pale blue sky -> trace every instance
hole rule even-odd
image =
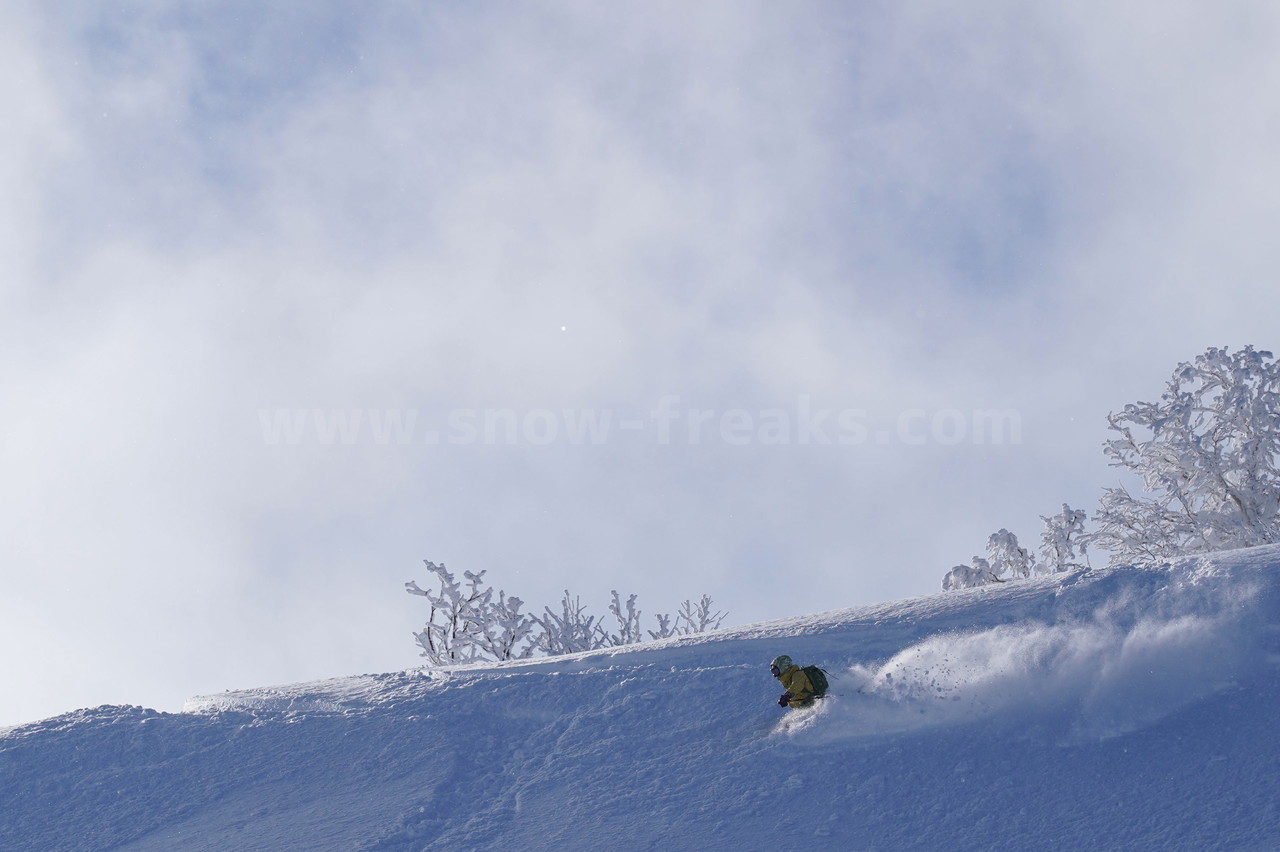
[[[477,571],[541,609],[567,586],[604,613],[610,589],[638,592],[647,616],[707,591],[740,623],[935,591],[946,569],[981,551],[988,533],[1007,526],[1029,543],[1064,500],[1089,510],[1111,476],[1100,451],[1106,411],[1158,394],[1175,365],[1213,345],[1275,347],[1279,122],[1280,12],[1267,2],[1170,9],[1167,4],[720,3],[332,4],[12,4],[0,16],[0,85],[10,122],[0,141],[1,537],[5,570],[2,725],[105,701],[174,709],[191,693],[414,665],[422,602],[401,592],[424,557]],[[352,443],[265,442],[259,412],[386,410],[415,416],[411,443],[379,443],[365,426]],[[536,426],[568,409],[616,418],[602,444],[451,442],[448,418],[507,409]],[[768,444],[758,429],[773,410],[795,419],[804,405],[853,413],[867,440],[845,445]],[[908,444],[928,419],[991,409],[1018,412],[1022,442],[991,446],[946,433]],[[751,415],[751,440],[687,439],[690,410]],[[649,416],[675,396],[677,440],[661,441]]]

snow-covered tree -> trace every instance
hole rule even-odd
[[[1041,535],[1042,544],[1040,551],[1042,557],[1041,568],[1043,573],[1049,574],[1075,570],[1086,567],[1075,560],[1086,555],[1088,540],[1084,528],[1086,513],[1082,510],[1074,510],[1064,502],[1061,513],[1052,517],[1040,516],[1045,525]]]
[[[1103,446],[1112,464],[1138,474],[1150,496],[1134,496],[1123,485],[1106,490],[1094,519],[1100,527],[1090,540],[1112,552],[1112,563],[1161,561],[1176,555],[1280,542],[1280,365],[1271,353],[1247,347],[1235,353],[1212,347],[1190,363],[1180,364],[1157,403],[1138,402],[1108,416],[1109,428],[1120,435]]]
[[[1026,549],[1019,546],[1017,536],[1006,529],[1002,529],[988,537],[987,550],[989,558],[989,569],[996,578],[1003,578],[1007,573],[1010,578],[1026,578],[1033,572],[1034,561]]]
[[[994,573],[988,560],[979,556],[974,556],[971,565],[958,565],[949,570],[943,579],[941,587],[945,590],[953,590],[973,588],[1003,581]]]

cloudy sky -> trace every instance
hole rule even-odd
[[[6,3],[0,17],[0,495],[0,726],[107,702],[177,709],[189,694],[413,666],[424,601],[402,592],[425,558],[476,571],[540,609],[567,587],[603,613],[611,589],[637,593],[646,616],[707,592],[740,623],[933,592],[1001,526],[1035,544],[1041,515],[1092,504],[1114,476],[1100,453],[1107,411],[1158,394],[1173,368],[1211,345],[1276,347],[1280,260],[1280,8],[1268,0],[1223,4],[1016,2],[255,3]]]

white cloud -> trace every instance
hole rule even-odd
[[[5,26],[6,107],[23,133],[0,144],[5,251],[3,521],[13,592],[5,602],[6,641],[39,647],[2,674],[25,702],[0,709],[0,723],[107,699],[176,706],[188,692],[413,663],[409,632],[421,615],[399,590],[423,556],[478,570],[538,606],[568,585],[603,608],[609,588],[638,591],[648,612],[708,590],[740,621],[927,591],[1002,525],[1034,541],[1038,514],[1089,502],[1107,474],[1097,447],[1104,411],[1155,391],[1176,362],[1213,343],[1268,345],[1275,257],[1265,232],[1275,205],[1274,14],[1258,3],[1239,13],[1068,7],[790,7],[711,4],[635,7],[566,4],[494,13],[458,8],[307,11],[137,4],[112,17],[87,6]],[[801,405],[866,411],[867,440],[855,447],[728,445],[708,426],[701,444],[619,433],[602,446],[465,446],[423,439],[455,410],[594,411],[641,420],[673,394],[682,409],[760,413]],[[412,411],[414,443],[377,443],[367,429],[353,445],[264,442],[259,411]],[[1022,445],[906,444],[896,436],[900,414],[1011,408],[1023,417]]]

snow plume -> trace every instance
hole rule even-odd
[[[1155,588],[1127,588],[1089,612],[1055,612],[1051,620],[1023,622],[968,632],[943,632],[908,646],[880,665],[853,665],[837,683],[832,699],[806,724],[795,727],[818,739],[835,739],[977,723],[1015,728],[1031,724],[1050,726],[1065,741],[1100,739],[1140,729],[1231,684],[1246,661],[1249,628],[1257,586],[1222,575],[1209,563],[1195,563],[1191,568],[1164,571],[1165,582]],[[1133,581],[1117,572],[1114,585],[1125,586]]]

